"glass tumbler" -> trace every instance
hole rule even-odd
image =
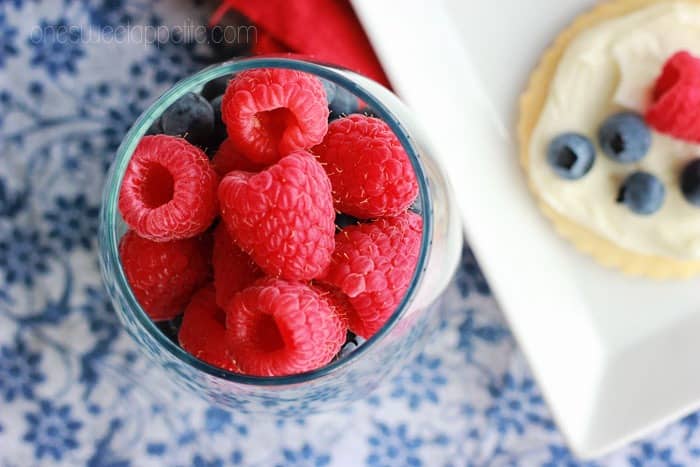
[[[379,84],[354,72],[332,66],[291,58],[266,57],[237,60],[210,67],[180,82],[162,96],[141,115],[123,140],[107,179],[102,204],[99,235],[101,268],[104,282],[121,322],[140,348],[180,386],[219,406],[240,411],[265,413],[279,417],[296,416],[337,408],[357,399],[364,398],[389,375],[399,369],[419,352],[439,321],[440,298],[455,272],[462,247],[462,230],[454,199],[446,177],[404,104],[391,92]],[[173,103],[188,92],[198,92],[207,81],[253,68],[284,68],[300,70],[332,82],[355,95],[365,103],[374,115],[384,120],[393,130],[410,158],[419,186],[419,196],[412,209],[422,216],[424,228],[417,267],[407,292],[400,305],[382,328],[370,339],[350,354],[314,371],[283,377],[252,377],[226,371],[203,362],[184,351],[152,322],[139,304],[129,286],[120,262],[118,244],[126,229],[117,207],[120,186],[132,153],[141,138],[156,119]]]

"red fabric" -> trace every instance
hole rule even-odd
[[[356,71],[388,86],[388,81],[366,36],[354,13],[348,0],[224,0],[219,14],[229,8],[239,11],[292,51],[312,57],[319,60],[339,65]]]
[[[258,26],[256,29],[256,37],[252,47],[252,51],[253,55],[278,54],[291,52],[291,50],[284,44],[280,42],[274,37]]]

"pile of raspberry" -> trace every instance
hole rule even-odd
[[[282,376],[310,371],[324,366],[375,334],[394,312],[409,287],[416,265],[422,238],[422,217],[409,210],[419,194],[415,173],[402,145],[385,122],[366,113],[334,114],[328,109],[334,95],[345,91],[308,73],[285,69],[255,69],[241,72],[222,83],[220,95],[211,95],[212,85],[183,102],[176,102],[135,149],[121,185],[119,210],[129,230],[119,242],[122,266],[133,293],[146,313],[164,329],[170,329],[180,346],[195,357],[226,370],[254,376]],[[181,134],[166,131],[176,126]]]

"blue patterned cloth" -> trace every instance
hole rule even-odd
[[[439,336],[403,373],[366,399],[343,411],[299,419],[267,419],[223,411],[177,391],[142,355],[120,327],[100,285],[95,240],[102,181],[110,160],[126,129],[146,105],[178,79],[208,64],[212,52],[172,35],[159,44],[126,39],[117,31],[119,25],[201,24],[206,13],[198,2],[137,0],[1,0],[0,13],[0,466],[77,465],[120,467],[150,465],[212,467],[227,465],[266,466],[571,466],[584,465],[675,466],[700,464],[699,418],[696,413],[640,442],[592,463],[581,464],[571,457],[507,328],[471,253],[465,250],[459,275],[449,291]]]

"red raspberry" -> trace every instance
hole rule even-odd
[[[352,311],[352,306],[348,300],[347,296],[342,292],[334,287],[321,283],[314,283],[311,287],[318,293],[320,297],[326,301],[343,323],[346,329],[348,326],[348,317]]]
[[[346,328],[331,306],[312,288],[302,283],[266,278],[245,289],[234,297],[227,308],[226,326],[229,339],[229,349],[237,365],[243,373],[259,376],[282,376],[314,370],[330,362],[345,342]]]
[[[164,135],[144,136],[132,155],[121,186],[119,201],[119,209],[125,222],[142,237],[157,241],[164,241],[189,238],[205,231],[217,215],[217,202],[216,193],[218,178],[203,151],[181,138]]]
[[[230,82],[222,102],[222,117],[230,137],[239,151],[252,161],[269,164],[276,162],[281,157],[297,150],[310,148],[320,143],[328,128],[327,120],[329,114],[325,91],[319,79],[310,74],[294,70],[266,68],[243,71]]]
[[[226,306],[235,293],[243,289],[262,276],[262,273],[252,259],[237,246],[229,234],[225,225],[221,224],[215,229],[212,259],[216,292],[216,302],[222,309]]]
[[[192,298],[185,311],[178,336],[179,343],[183,349],[200,360],[229,371],[238,372],[232,358],[229,353],[228,348],[225,324],[226,320],[226,312],[217,306],[215,299],[215,292],[212,284],[208,284],[199,290]]]
[[[120,242],[119,250],[123,270],[136,298],[144,310],[154,321],[171,319],[178,315],[188,303],[194,291],[207,281],[209,273],[209,253],[208,242],[202,237],[166,242],[156,242],[140,237],[132,230],[123,236]]]
[[[645,118],[649,125],[658,131],[680,139],[695,142],[700,142],[700,58],[696,58],[686,51],[681,51],[676,53],[667,60],[660,75],[656,81],[652,93],[652,101],[645,114]]]
[[[379,217],[396,215],[406,210],[417,197],[418,187],[414,171],[406,152],[389,126],[380,119],[357,114],[332,121],[323,142],[313,150],[319,157],[331,180],[333,188],[336,207],[339,211],[360,218],[369,219]]]
[[[304,151],[299,151],[281,159],[278,163],[255,175],[245,172],[231,172],[222,181],[219,187],[219,196],[222,218],[237,244],[268,274],[290,280],[309,280],[317,276],[328,266],[334,247],[335,218],[330,183],[326,174],[316,159]]]
[[[336,247],[331,264],[323,280],[339,289],[347,295],[352,308],[348,315],[349,327],[355,333],[368,339],[380,329],[396,309],[407,290],[414,273],[420,249],[422,229],[422,218],[415,213],[407,212],[395,217],[380,219],[370,223],[347,227],[336,235]]]
[[[214,169],[221,178],[230,172],[236,170],[251,172],[258,172],[267,167],[263,164],[258,164],[249,160],[243,156],[235,149],[231,140],[227,138],[221,144],[213,157],[211,162]]]

